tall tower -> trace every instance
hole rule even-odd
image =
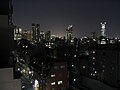
[[[66,38],[68,41],[72,40],[73,27],[73,25],[69,25],[67,29],[66,30]]]
[[[103,22],[99,23],[101,24],[101,36],[106,37],[106,22],[101,23]]]
[[[34,24],[33,22],[32,27],[32,41],[35,43],[39,42],[40,36],[40,25],[38,24]]]

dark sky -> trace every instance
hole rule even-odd
[[[41,30],[45,31],[50,30],[52,31],[52,34],[61,35],[61,36],[65,35],[65,31],[68,25],[72,23],[73,27],[74,36],[79,37],[86,36],[90,36],[92,31],[94,31],[98,33],[99,36],[100,32],[100,22],[104,22],[105,21],[107,22],[106,29],[106,33],[108,37],[120,37],[120,0],[13,0],[14,7],[13,18],[13,23],[16,25],[20,26],[24,29],[27,30],[31,30],[31,24],[34,23],[39,23],[41,27]]]

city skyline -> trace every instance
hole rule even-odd
[[[77,37],[87,36],[91,36],[91,32],[97,32],[98,35],[100,35],[101,25],[100,27],[100,22],[102,22],[106,21],[107,23],[106,28],[106,32],[108,37],[120,37],[119,33],[120,26],[119,28],[120,14],[120,1],[118,0],[94,0],[90,1],[86,0],[64,0],[66,1],[60,0],[57,1],[53,0],[51,1],[47,0],[41,1],[43,0],[35,0],[37,1],[29,0],[30,1],[26,0],[27,1],[22,0],[18,1],[19,0],[13,0],[13,5],[14,7],[13,12],[14,10],[13,17],[13,21],[14,25],[18,25],[22,27],[24,31],[25,30],[31,30],[31,25],[32,23],[36,23],[40,24],[40,30],[45,31],[51,30],[53,34],[61,36],[64,36],[65,34],[66,29],[70,23],[71,24],[73,25],[73,35]]]

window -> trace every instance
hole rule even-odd
[[[95,62],[93,62],[93,65],[95,65]]]
[[[92,75],[95,76],[95,74]]]
[[[58,85],[62,84],[64,82],[62,81],[58,81]]]
[[[95,51],[92,52],[95,53]]]
[[[74,57],[77,57],[77,55],[74,55]]]
[[[92,58],[95,59],[95,57]]]
[[[51,77],[55,77],[55,74],[52,74]]]
[[[73,79],[73,81],[76,81],[76,79]]]
[[[55,85],[55,82],[52,82],[51,85]]]
[[[83,70],[84,69],[87,67],[83,66]]]

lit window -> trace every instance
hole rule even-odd
[[[18,71],[20,71],[20,68],[18,68]]]
[[[95,76],[95,74],[92,75]]]
[[[58,81],[58,85],[62,84],[64,82],[62,81]]]
[[[97,71],[94,72],[97,73]]]
[[[51,85],[55,85],[55,82],[52,82]]]
[[[55,74],[54,74],[52,75],[51,76],[51,77],[55,77]]]
[[[74,57],[77,57],[77,55],[74,55]]]
[[[29,71],[29,75],[30,74],[33,72]]]
[[[76,79],[73,79],[73,81],[76,81]]]
[[[93,65],[95,65],[95,62],[93,62]]]
[[[22,33],[22,29],[20,27],[19,29],[19,33]]]
[[[28,48],[28,46],[25,47]]]
[[[34,85],[35,87],[39,87],[39,83],[38,80],[35,80],[35,84]]]
[[[87,67],[83,66],[84,69]]]
[[[95,57],[92,58],[95,59]]]
[[[92,52],[95,53],[95,51]]]
[[[74,67],[73,63],[72,66],[73,67]]]
[[[106,41],[101,41],[101,44],[106,44]]]
[[[26,46],[21,46],[24,48]]]
[[[95,68],[92,69],[95,70]]]
[[[91,77],[93,75],[91,72]]]
[[[16,27],[16,33],[18,33],[18,29]]]

